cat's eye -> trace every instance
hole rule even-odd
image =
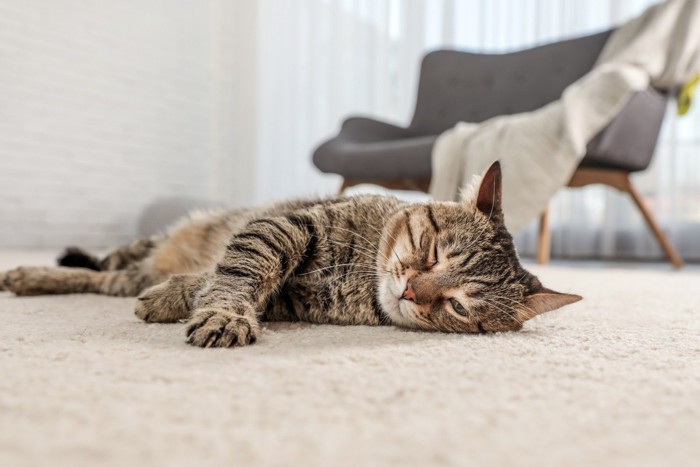
[[[465,308],[456,299],[452,298],[449,300],[452,307],[456,312],[462,315],[467,315],[467,312]]]

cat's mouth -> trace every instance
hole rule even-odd
[[[413,321],[411,312],[407,301],[401,298],[405,287],[401,288],[401,281],[394,277],[386,277],[380,282],[379,295],[380,303],[387,316],[391,319],[393,323],[402,326],[410,327]]]

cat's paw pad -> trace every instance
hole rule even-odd
[[[50,279],[45,272],[47,268],[39,267],[20,267],[6,272],[1,275],[4,289],[14,293],[19,296],[37,295],[45,293],[46,281]]]
[[[223,347],[242,346],[255,343],[258,338],[260,330],[256,319],[222,310],[210,308],[203,308],[195,312],[187,327],[187,342],[192,345],[202,347]]]
[[[181,288],[172,282],[172,279],[147,289],[138,296],[135,308],[135,314],[141,319],[150,323],[169,323],[176,322],[181,319],[189,317],[189,306]]]

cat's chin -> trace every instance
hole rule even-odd
[[[391,279],[380,279],[378,298],[383,311],[390,319],[393,324],[408,328],[413,327],[413,323],[408,315],[402,308],[401,300],[397,291],[393,290]]]

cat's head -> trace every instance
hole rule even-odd
[[[407,207],[389,220],[383,232],[377,261],[379,277],[379,299],[384,311],[395,324],[406,327],[451,332],[470,333],[520,330],[524,321],[540,314],[580,300],[581,296],[560,293],[544,288],[538,279],[520,266],[511,234],[506,230],[501,204],[501,166],[496,161],[483,177],[474,196],[465,202],[435,202]]]

